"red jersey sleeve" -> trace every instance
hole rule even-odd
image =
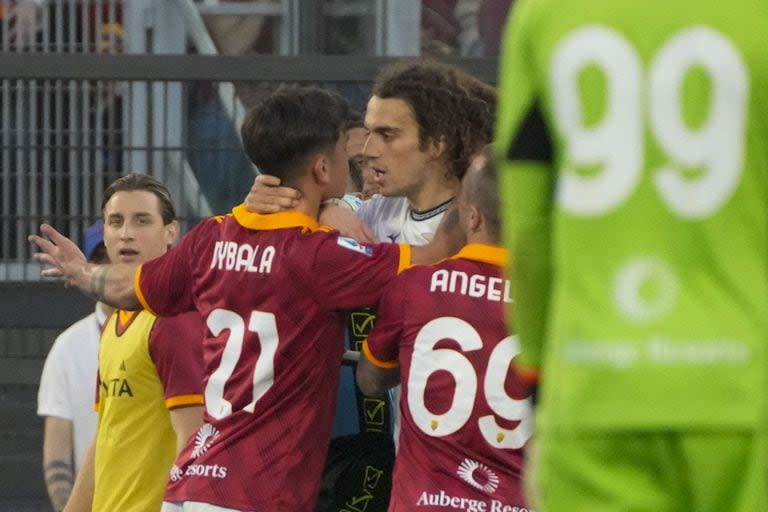
[[[193,267],[191,259],[191,255],[197,254],[195,248],[199,239],[210,222],[213,222],[213,218],[202,222],[181,239],[177,245],[159,257],[145,262],[137,268],[134,277],[134,288],[136,295],[143,308],[157,316],[173,316],[185,312],[195,310],[193,290]]]
[[[363,352],[368,360],[376,366],[383,368],[390,368],[398,366],[399,346],[403,331],[403,320],[405,316],[405,298],[403,294],[404,278],[397,278],[387,287],[380,300],[375,324],[363,346]]]
[[[169,409],[186,406],[203,404],[203,349],[204,327],[200,315],[195,311],[168,318],[158,318],[151,331],[149,343],[150,353],[163,386],[166,405]]]
[[[312,259],[310,283],[316,283],[318,296],[335,311],[376,305],[386,285],[394,279],[398,273],[410,265],[410,246],[394,244],[359,244],[353,239],[341,236],[336,232],[330,232],[320,242]]]

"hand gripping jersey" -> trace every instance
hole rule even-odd
[[[158,318],[146,311],[130,312],[116,311],[104,326],[100,342],[97,399],[98,421],[95,460],[95,480],[93,512],[158,510],[161,505],[167,477],[176,455],[177,438],[170,420],[169,409],[203,404],[202,385],[203,372],[202,341],[204,332],[200,317],[195,311],[170,318]]]
[[[384,286],[411,260],[408,248],[395,245],[363,246],[334,232],[322,231],[314,220],[296,211],[269,215],[250,214],[241,205],[229,216],[208,219],[191,231],[177,246],[161,258],[145,263],[136,273],[137,290],[148,307],[163,315],[197,308],[209,328],[204,344],[206,423],[181,454],[172,473],[165,500],[172,502],[196,501],[242,510],[296,511],[313,510],[331,430],[343,346],[344,308],[375,305]]]
[[[523,458],[522,449],[532,432],[532,417],[525,387],[510,368],[519,350],[516,337],[508,336],[502,308],[511,301],[510,282],[503,278],[501,267],[505,264],[506,250],[486,245],[470,244],[453,258],[434,266],[418,266],[406,271],[390,285],[381,300],[377,322],[364,347],[365,355],[373,364],[383,367],[401,366],[401,425],[399,449],[394,472],[390,511],[495,510],[526,510],[521,481]]]
[[[537,428],[617,428],[756,427],[764,413],[768,321],[768,62],[765,58],[765,30],[768,25],[768,3],[762,0],[706,1],[628,0],[519,0],[507,31],[501,68],[497,136],[506,233],[514,258],[513,277],[520,299],[514,308],[524,364],[542,370],[542,402]]]

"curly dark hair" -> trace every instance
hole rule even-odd
[[[411,106],[419,127],[419,138],[423,150],[431,140],[444,140],[448,147],[449,175],[461,179],[467,170],[471,157],[492,140],[493,123],[496,101],[496,89],[455,67],[431,61],[398,61],[384,68],[375,81],[372,94],[382,99],[395,98],[403,100]]]

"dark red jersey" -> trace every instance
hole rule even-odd
[[[471,243],[455,257],[437,265],[415,267],[405,272],[390,285],[381,300],[376,324],[364,347],[365,355],[373,364],[383,367],[399,366],[401,378],[401,428],[392,489],[390,511],[462,511],[526,511],[521,484],[523,457],[522,449],[532,432],[530,405],[525,386],[517,378],[510,366],[519,349],[516,338],[508,335],[503,312],[505,302],[511,302],[510,282],[501,275],[507,253],[502,248]]]
[[[172,473],[165,500],[173,502],[198,501],[236,509],[282,511],[313,510],[331,431],[343,345],[344,309],[375,305],[383,289],[410,260],[407,248],[392,244],[366,246],[319,227],[313,219],[298,212],[258,215],[237,207],[230,216],[210,218],[194,229],[172,250],[160,258],[145,263],[136,273],[136,291],[147,308],[161,315],[172,315],[184,310],[198,309],[209,329],[204,342],[206,422],[182,452]]]

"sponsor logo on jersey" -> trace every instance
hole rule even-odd
[[[172,482],[176,482],[182,478],[183,474],[182,470],[175,464],[171,467],[170,474],[170,479]]]
[[[185,469],[184,476],[198,476],[221,479],[226,478],[228,472],[228,468],[217,464],[210,465],[200,464],[192,464]]]
[[[391,241],[389,242],[395,243],[397,242],[399,237],[400,237],[400,233],[390,233],[392,234],[387,234],[386,237],[387,238]]]
[[[108,397],[115,397],[119,398],[124,396],[133,397],[134,395],[127,379],[119,378],[112,379],[101,381],[101,396]]]
[[[524,506],[506,504],[500,500],[492,499],[488,501],[457,496],[453,496],[442,489],[438,492],[422,492],[416,502],[417,507],[427,506],[430,507],[439,507],[444,510],[454,510],[470,512],[536,512],[532,509]]]
[[[373,256],[373,251],[372,247],[366,246],[360,244],[352,238],[344,237],[339,236],[337,240],[337,244],[341,247],[350,250],[369,256]]]
[[[195,435],[195,444],[191,456],[195,459],[207,451],[217,438],[220,436],[220,432],[208,423],[203,424]]]
[[[466,458],[460,465],[457,471],[457,475],[463,480],[472,486],[487,493],[492,494],[498,488],[499,482],[498,476],[489,468],[485,465],[476,461]]]

